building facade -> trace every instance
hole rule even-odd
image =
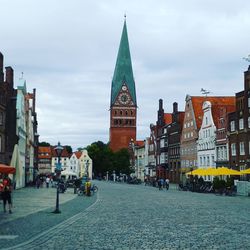
[[[249,114],[250,106],[250,65],[247,71],[244,72],[244,90],[240,92],[236,93],[235,98],[236,96],[236,110],[228,115],[228,125],[229,147],[229,155],[230,167],[237,170],[242,170],[250,168],[250,112]]]
[[[114,73],[112,81],[111,91],[110,114],[110,147],[113,151],[117,151],[123,148],[128,148],[131,139],[135,141],[136,139],[137,110],[136,94],[135,83],[133,75],[132,65],[129,47],[128,37],[127,32],[126,21],[125,19],[121,39],[118,54]]]
[[[167,127],[167,138],[166,136],[167,142],[164,143],[166,144],[168,148],[168,166],[166,170],[166,177],[171,181],[169,182],[178,183],[180,182],[181,167],[180,150],[180,140],[182,131],[184,116],[184,112],[180,111],[178,111],[178,105],[175,101],[173,104],[172,123],[170,123]]]

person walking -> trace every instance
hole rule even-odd
[[[6,211],[6,205],[8,201],[9,210],[9,213],[12,213],[11,207],[12,209],[12,202],[11,195],[12,189],[11,180],[6,174],[3,179],[2,186],[2,191],[3,207],[5,213]]]
[[[49,188],[50,179],[47,175],[46,180],[46,187]]]
[[[167,177],[165,181],[166,185],[165,183],[166,187],[166,190],[169,190],[169,179]]]

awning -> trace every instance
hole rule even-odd
[[[17,171],[16,170],[14,167],[2,164],[0,164],[0,173],[5,174],[13,174]]]

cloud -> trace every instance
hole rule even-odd
[[[64,144],[69,144],[75,148],[85,146],[95,141],[100,140],[107,142],[109,138],[109,112],[111,83],[123,25],[123,14],[127,13],[127,25],[136,86],[138,106],[138,124],[137,133],[138,139],[143,139],[149,135],[149,124],[156,122],[159,98],[163,99],[165,112],[172,112],[172,102],[179,102],[179,110],[184,110],[185,98],[186,94],[199,95],[201,87],[210,90],[213,95],[232,95],[243,89],[243,73],[247,68],[247,63],[241,59],[249,54],[249,46],[250,34],[248,30],[250,23],[250,5],[245,1],[223,0],[219,1],[211,0],[205,1],[191,0],[185,1],[147,0],[142,3],[130,0],[106,1],[88,0],[84,1],[78,0],[71,1],[61,0],[59,5],[56,1],[40,0],[9,1],[5,0],[1,4],[1,42],[0,50],[5,55],[5,65],[11,65],[15,71],[16,83],[22,72],[27,81],[27,88],[31,92],[33,88],[37,89],[38,128],[41,140],[46,140],[54,145],[59,140]]]

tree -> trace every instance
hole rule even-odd
[[[67,145],[64,146],[66,150],[69,154],[72,154],[73,151],[71,146]]]
[[[88,154],[93,161],[93,171],[96,177],[97,176],[102,176],[106,175],[107,170],[110,174],[114,171],[117,173],[130,174],[132,171],[130,167],[129,157],[129,153],[127,149],[123,149],[117,152],[114,152],[109,148],[108,144],[106,144],[100,141],[97,141],[88,146],[87,147]]]
[[[50,146],[50,143],[43,141],[44,142],[39,142],[39,146]]]

